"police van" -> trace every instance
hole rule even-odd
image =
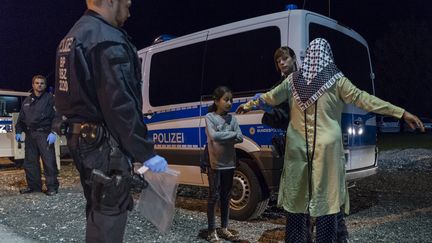
[[[24,149],[15,140],[14,124],[15,124],[18,114],[21,108],[21,105],[24,100],[30,93],[24,92],[10,91],[4,90],[0,90],[0,158],[8,158],[12,160],[19,160],[24,158]],[[13,121],[15,118],[15,122]]]
[[[305,10],[289,10],[219,26],[155,44],[138,51],[142,64],[143,86],[142,90],[143,104],[143,111],[150,135],[154,140],[157,153],[167,158],[170,165],[181,172],[180,183],[191,185],[208,186],[207,177],[200,173],[200,160],[206,140],[204,116],[212,103],[211,94],[218,85],[230,86],[234,92],[233,111],[241,104],[251,99],[256,92],[269,89],[280,77],[275,69],[273,58],[274,51],[281,46],[289,46],[295,50],[299,64],[303,60],[308,43],[318,37],[326,38],[331,45],[336,63],[348,78],[359,88],[373,94],[374,92],[373,74],[368,46],[364,38],[351,29],[330,18]],[[270,199],[275,198],[279,184],[283,162],[283,158],[275,155],[271,140],[274,134],[280,131],[261,124],[262,110],[236,116],[244,136],[244,142],[236,145],[237,157],[239,165],[235,172],[231,204],[231,218],[245,220],[259,216],[266,208]],[[347,180],[353,180],[374,174],[377,170],[376,129],[375,115],[359,109],[351,105],[347,105],[342,116],[342,131],[346,158]]]

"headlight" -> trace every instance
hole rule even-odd
[[[360,126],[361,127],[349,127],[348,130],[348,134],[351,135],[355,136],[357,135],[361,135],[365,132],[364,128]]]

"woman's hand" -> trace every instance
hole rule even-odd
[[[421,132],[425,132],[425,129],[423,124],[421,120],[416,116],[406,111],[405,110],[402,117],[407,124],[408,124],[410,128],[414,130],[417,128],[419,128]]]

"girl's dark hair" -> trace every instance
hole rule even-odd
[[[276,69],[278,72],[280,71],[278,65],[277,59],[283,56],[288,56],[294,59],[294,66],[293,70],[296,71],[297,71],[297,67],[296,56],[294,50],[287,46],[283,46],[277,49],[276,50],[274,54],[274,61]]]
[[[208,112],[213,112],[217,110],[217,107],[215,101],[220,100],[225,94],[226,93],[232,93],[231,89],[225,86],[219,86],[213,91],[213,95],[212,97],[214,101],[214,103],[208,108]]]

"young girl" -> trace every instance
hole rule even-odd
[[[213,95],[214,103],[209,108],[209,112],[206,116],[206,129],[208,148],[209,152],[210,166],[208,174],[209,186],[209,191],[207,212],[208,222],[208,241],[213,242],[221,242],[216,231],[215,222],[215,206],[220,199],[221,223],[222,229],[219,236],[230,241],[234,241],[238,240],[238,235],[234,235],[228,230],[229,204],[234,172],[236,165],[236,156],[234,144],[243,142],[242,134],[235,117],[228,113],[232,106],[232,94],[231,90],[223,86],[216,88]]]

